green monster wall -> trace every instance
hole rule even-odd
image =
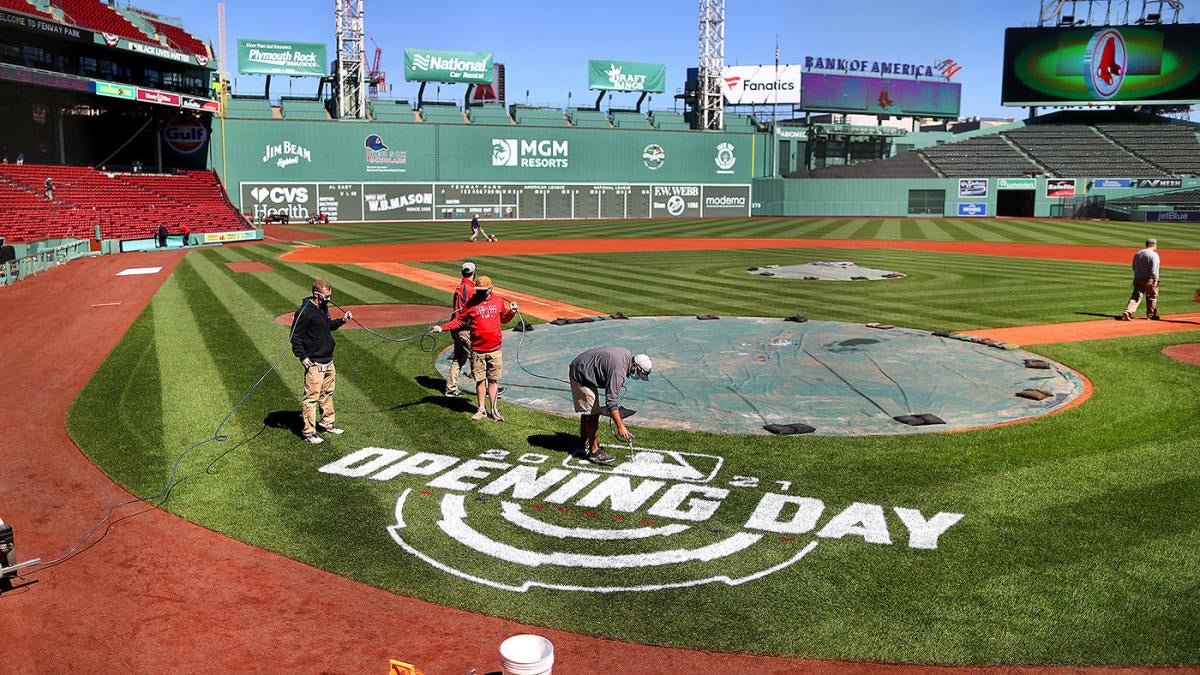
[[[764,135],[743,133],[408,123],[391,122],[215,119],[210,147],[210,164],[220,173],[235,203],[253,217],[286,212],[293,220],[320,212],[342,221],[469,218],[473,211],[487,217],[689,217],[750,215],[749,183],[769,170],[770,160]]]

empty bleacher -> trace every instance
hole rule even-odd
[[[509,125],[513,124],[506,108],[500,105],[482,105],[480,106],[473,106],[468,109],[468,115],[471,122],[475,124],[494,125]]]
[[[789,178],[850,178],[854,179],[871,178],[937,178],[937,174],[917,153],[910,151],[890,158],[868,161],[845,165],[831,166],[814,170],[801,170],[788,175]]]
[[[318,120],[326,120],[330,119],[324,100],[305,98],[281,97],[280,111],[284,119]]]
[[[645,129],[650,128],[650,123],[645,114],[638,111],[632,111],[610,110],[610,117],[613,127],[617,128],[632,129]]]
[[[538,108],[513,105],[511,112],[512,116],[517,125],[565,127],[569,125],[568,120],[561,109],[553,108]]]
[[[392,102],[376,100],[370,104],[371,115],[373,119],[380,121],[395,122],[415,122],[419,121],[409,102],[405,100],[397,100]]]
[[[62,12],[66,22],[100,32],[116,35],[140,42],[155,44],[154,40],[115,10],[100,0],[56,0],[56,4]]]
[[[725,130],[735,132],[743,131],[748,132],[758,130],[758,125],[753,116],[726,112],[724,116],[724,122]]]
[[[1056,176],[1127,177],[1160,177],[1169,173],[1136,156],[1106,137],[1098,130],[1089,125],[1074,123],[1052,124],[1037,123],[999,133]]]
[[[1200,141],[1197,137],[1197,128],[1167,123],[1139,122],[1130,122],[1095,123],[1095,128],[1119,145],[1134,154],[1171,173],[1200,175]]]
[[[916,151],[922,156],[944,177],[973,177],[978,176],[1019,177],[1042,174],[1045,170],[1011,145],[999,133],[977,136],[957,142],[929,147]]]
[[[424,102],[420,111],[422,121],[427,122],[446,124],[465,124],[466,120],[462,111],[458,108],[457,104],[449,103],[436,103]]]
[[[40,10],[29,2],[25,0],[0,0],[0,8],[8,9],[22,13],[40,16],[46,18],[54,19],[53,15]]]
[[[71,237],[89,239],[95,236],[97,225],[102,239],[150,238],[161,222],[175,235],[186,222],[193,233],[241,230],[247,227],[237,212],[227,201],[215,174],[210,171],[187,171],[174,174],[111,174],[84,167],[25,165],[0,165],[0,206],[6,215],[0,222],[0,235],[14,242]],[[54,201],[46,200],[42,186],[48,176],[54,183]]]
[[[1176,209],[1191,210],[1200,208],[1200,189],[1189,189],[1155,194],[1134,196],[1116,199],[1108,199],[1107,204],[1111,206],[1162,206]]]
[[[210,57],[209,50],[204,42],[186,32],[183,28],[148,17],[142,17],[152,26],[157,33],[165,38],[169,46],[181,52]]]
[[[225,117],[260,119],[271,119],[277,117],[268,99],[262,97],[232,96],[227,99],[225,113]]]
[[[583,128],[611,128],[613,126],[605,113],[599,110],[593,109],[587,109],[573,108],[567,110],[567,116],[571,126]]]
[[[672,112],[660,111],[651,111],[649,115],[650,123],[654,128],[668,130],[687,130],[691,129],[690,123],[681,115]]]

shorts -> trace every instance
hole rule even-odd
[[[571,378],[570,383],[575,412],[592,415],[600,415],[601,411],[598,404],[598,394],[597,390],[581,384]]]
[[[471,357],[472,371],[472,377],[476,382],[489,381],[497,381],[501,378],[503,367],[502,353],[499,349],[495,351],[484,353],[473,352]]]

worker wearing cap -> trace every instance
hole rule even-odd
[[[1157,249],[1157,242],[1155,238],[1150,238],[1145,241],[1145,247],[1135,253],[1132,263],[1133,275],[1133,291],[1120,320],[1129,321],[1141,302],[1144,295],[1146,301],[1147,319],[1158,320],[1157,303],[1159,285],[1160,259]]]
[[[453,346],[450,368],[445,381],[445,397],[455,397],[459,395],[458,382],[461,369],[471,360],[471,341],[469,329],[464,327],[451,331]],[[453,311],[452,318],[457,318],[465,308],[475,292],[475,285],[474,276],[477,266],[472,262],[466,261],[461,268],[462,279],[454,292],[452,303]]]
[[[512,320],[517,309],[517,305],[493,294],[493,282],[489,277],[481,275],[475,280],[475,292],[464,309],[449,322],[430,327],[432,333],[468,327],[471,336],[472,372],[476,385],[478,408],[472,419],[478,420],[490,415],[493,420],[504,421],[497,408],[498,383],[503,371],[502,350],[502,324]],[[490,404],[490,413],[485,404],[485,397]]]
[[[645,354],[633,355],[631,351],[621,347],[607,346],[589,349],[575,357],[569,365],[569,379],[575,411],[581,413],[579,435],[584,457],[594,463],[604,463],[612,461],[614,457],[601,451],[598,442],[599,418],[601,414],[609,415],[616,424],[618,437],[629,441],[633,438],[625,426],[620,410],[620,403],[626,378],[631,376],[637,379],[648,380],[652,369],[651,359]],[[606,391],[603,409],[599,406],[598,391],[601,387]]]

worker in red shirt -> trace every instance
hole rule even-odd
[[[470,361],[471,353],[471,338],[469,328],[464,327],[450,331],[453,343],[453,348],[450,367],[445,382],[445,397],[455,397],[459,395],[458,382],[460,370]],[[474,295],[475,289],[474,277],[476,266],[473,262],[463,262],[461,269],[462,279],[454,292],[452,301],[453,311],[452,318],[458,318]]]
[[[498,384],[503,369],[502,352],[502,325],[512,320],[517,309],[516,304],[493,294],[493,283],[490,277],[481,275],[476,280],[474,294],[464,310],[446,324],[431,326],[430,331],[435,333],[467,326],[471,332],[472,372],[476,385],[478,408],[472,419],[479,420],[488,415],[495,421],[504,421],[497,408]],[[490,406],[490,414],[485,406],[485,393]]]

